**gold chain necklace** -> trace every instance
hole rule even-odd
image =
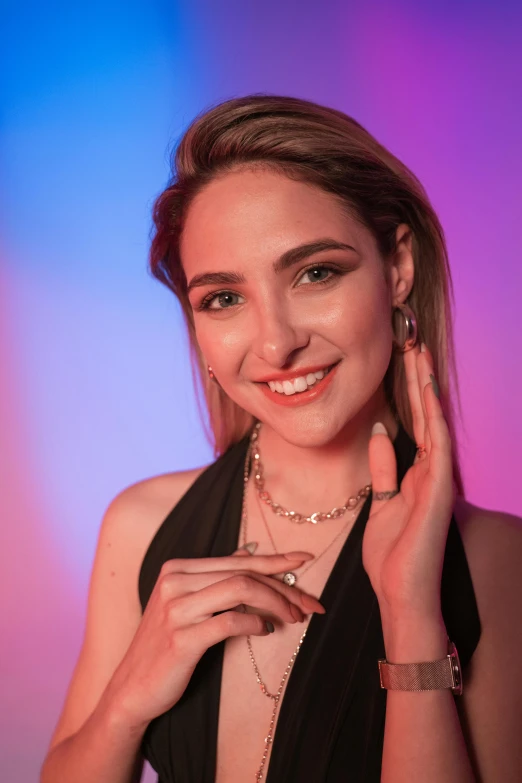
[[[251,641],[251,636],[247,635],[246,639],[250,657],[261,692],[274,702],[269,728],[265,741],[265,745],[260,766],[255,776],[255,780],[259,782],[263,777],[263,772],[269,752],[270,745],[273,741],[273,733],[277,711],[285,683],[292,668],[307,632],[307,625],[291,658],[286,668],[276,693],[270,693],[262,680],[261,675],[254,656]],[[252,434],[246,456],[244,468],[244,481],[241,520],[243,543],[246,544],[247,526],[247,489],[249,474],[249,460],[261,423],[257,422]],[[285,579],[289,576],[293,576],[293,581],[286,581],[287,584],[295,584],[296,579],[295,574],[285,574]],[[333,543],[332,541],[319,557],[321,557]],[[256,450],[259,462],[259,450]],[[267,527],[272,543],[273,539]],[[371,491],[371,486],[364,488]],[[315,565],[317,558],[310,565]],[[346,529],[347,524],[341,533]],[[346,509],[341,513],[345,513]],[[338,538],[340,533],[334,540]]]
[[[356,512],[354,511],[346,524],[321,553],[315,557],[313,561],[299,574],[299,578],[303,576],[309,569],[315,565],[318,561],[333,545],[347,529],[356,516]],[[279,554],[264,514],[259,498],[258,496],[257,501],[264,524],[275,553]],[[295,585],[298,580],[297,575],[293,572],[286,572],[283,577],[282,581],[289,586]],[[246,528],[244,532],[245,544],[246,542]]]
[[[261,422],[257,421],[251,435],[250,442],[251,446],[255,444],[253,451],[255,485],[258,492],[259,498],[269,505],[273,512],[279,516],[283,516],[293,522],[301,524],[305,522],[309,522],[313,524],[340,517],[349,509],[354,509],[362,499],[367,497],[370,493],[372,489],[372,485],[366,485],[360,489],[356,496],[350,496],[344,505],[340,507],[334,507],[330,512],[315,512],[311,515],[307,516],[285,508],[281,505],[273,501],[269,493],[265,490],[264,485],[263,468],[261,462],[258,441]]]
[[[369,495],[372,489],[372,485],[366,485],[358,491],[357,495],[349,497],[344,506],[334,508],[329,512],[316,512],[309,516],[299,514],[293,511],[289,511],[279,504],[274,502],[269,494],[264,488],[263,469],[258,441],[261,422],[257,421],[250,437],[250,445],[247,455],[247,460],[250,453],[253,452],[254,470],[254,478],[258,498],[267,503],[275,514],[285,517],[291,521],[299,523],[309,522],[313,524],[330,519],[340,518],[349,509],[354,511],[346,525],[330,543],[326,549],[302,572],[301,576],[324,555],[347,528],[350,523],[355,517],[355,510],[361,501]],[[294,572],[286,572],[283,578],[283,582],[290,586],[294,585],[298,579]],[[260,503],[259,504],[261,515],[275,552],[278,553]]]

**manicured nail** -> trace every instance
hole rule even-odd
[[[256,549],[257,549],[258,543],[256,542],[250,542],[238,548],[241,549],[246,550],[250,553],[249,554],[253,555]]]
[[[303,593],[302,598],[303,603],[310,612],[317,612],[323,615],[326,611],[322,604],[315,598],[309,594]]]
[[[421,342],[421,344],[420,348],[421,352],[426,352],[426,346],[424,342]]]
[[[434,375],[430,374],[429,376],[432,384],[433,390],[436,396],[440,399],[440,390],[436,379]]]
[[[388,434],[386,429],[384,425],[380,422],[376,422],[373,426],[372,429],[372,433],[371,431],[372,436],[376,434],[383,434],[387,435]]]
[[[265,624],[267,629],[269,633],[273,633],[275,630],[275,628],[272,622],[270,621],[265,621]]]
[[[306,552],[294,551],[296,552],[285,553],[284,556],[286,559],[293,560],[309,560],[314,558],[314,555]]]
[[[290,606],[289,606],[291,613],[296,621],[301,623],[304,621],[305,617],[303,613],[300,609],[299,607],[294,604],[290,603]]]

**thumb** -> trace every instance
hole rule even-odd
[[[257,547],[257,542],[251,542],[239,547],[234,553],[233,551],[233,556],[248,556],[253,555]]]

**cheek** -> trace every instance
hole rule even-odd
[[[236,366],[240,361],[244,347],[244,336],[241,330],[232,325],[232,318],[228,327],[225,320],[220,321],[203,316],[196,320],[195,327],[196,339],[203,354],[211,366],[221,367],[225,370]]]
[[[368,352],[380,346],[386,351],[392,338],[391,307],[389,301],[388,290],[381,279],[377,286],[375,280],[370,280],[352,288],[348,293],[345,291],[331,301],[325,313],[324,324],[330,328],[339,341],[339,345],[344,347],[351,353],[362,352],[368,358]]]

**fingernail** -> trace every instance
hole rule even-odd
[[[426,346],[424,342],[421,342],[421,344],[420,348],[421,352],[426,352]]]
[[[273,633],[275,630],[275,628],[272,622],[270,621],[265,621],[265,624],[267,629],[269,633]]]
[[[380,422],[376,422],[373,426],[372,429],[372,433],[371,431],[372,436],[376,434],[383,434],[387,435],[388,434],[386,429],[384,425]]]
[[[307,608],[312,612],[318,612],[324,614],[326,611],[322,605],[318,600],[307,594],[303,592],[302,599],[306,609]]]
[[[436,379],[434,375],[430,374],[429,376],[432,384],[433,390],[438,399],[440,399],[440,390]]]
[[[297,605],[291,603],[290,606],[290,610],[294,618],[297,622],[303,622],[304,620],[304,615],[300,608],[296,606]]]
[[[284,556],[286,559],[293,560],[309,560],[314,558],[313,554],[302,552],[297,551],[295,552],[285,553]]]
[[[250,542],[238,548],[240,549],[247,550],[252,556],[257,548],[258,544],[257,542]]]

